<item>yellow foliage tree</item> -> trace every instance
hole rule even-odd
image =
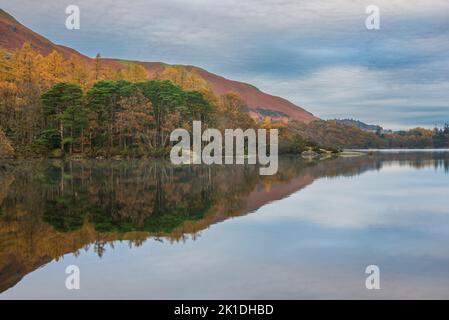
[[[4,128],[8,127],[7,125],[7,121],[11,115],[11,113],[16,107],[20,105],[20,101],[18,94],[19,90],[14,80],[14,74],[11,59],[11,55],[4,50],[0,50],[0,126]]]
[[[35,51],[29,43],[26,43],[11,56],[11,70],[12,76],[8,81],[8,85],[2,88],[5,89],[4,94],[8,95],[14,103],[8,110],[8,122],[6,127],[13,132],[14,143],[28,144],[34,141],[39,131],[40,124],[40,94],[41,92],[39,84],[40,80],[39,72],[42,56]]]
[[[123,69],[120,69],[117,73],[117,77],[118,79],[130,81],[135,82],[147,80],[149,77],[147,70],[141,65],[137,63],[127,63],[127,67]]]
[[[169,80],[176,84],[180,86],[185,90],[192,91],[212,91],[210,86],[208,82],[199,75],[195,69],[188,70],[183,66],[166,66],[163,71],[157,74],[156,78],[163,80]]]
[[[10,56],[6,51],[6,50],[0,48],[0,81],[6,81],[11,79],[12,77],[12,69]]]
[[[55,84],[60,82],[64,82],[66,79],[66,75],[65,64],[63,56],[54,50],[53,52],[48,55],[42,59],[41,63],[39,63],[39,75],[41,82],[41,87],[45,89],[49,88]]]
[[[15,83],[24,91],[28,91],[36,84],[39,77],[39,72],[38,67],[39,63],[42,58],[31,46],[29,43],[25,43],[20,49],[16,51],[12,58],[11,64],[13,73],[13,78]]]
[[[85,91],[89,85],[89,69],[87,64],[79,58],[73,55],[72,55],[70,59],[65,62],[66,74],[66,80],[68,83],[75,84],[79,85]]]

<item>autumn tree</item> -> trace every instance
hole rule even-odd
[[[117,124],[120,134],[120,144],[122,145],[124,150],[130,147],[138,146],[144,148],[152,147],[152,143],[153,111],[151,103],[142,93],[139,89],[135,94],[120,99],[118,104],[120,110],[117,114]]]
[[[44,91],[57,83],[62,82],[66,80],[66,73],[65,62],[63,56],[56,51],[52,51],[50,54],[43,58],[39,65],[39,74],[41,82],[41,87]]]
[[[188,91],[206,91],[211,90],[211,86],[198,72],[194,67],[190,67],[178,65],[174,66],[165,66],[163,70],[156,75],[157,80],[168,80]]]
[[[10,115],[11,117],[9,126],[15,141],[20,144],[29,144],[35,139],[40,130],[40,110],[40,94],[41,90],[39,86],[39,64],[42,58],[31,46],[29,43],[25,43],[22,47],[13,54],[11,59],[12,83],[13,85],[8,88],[10,96],[14,101],[14,105]],[[11,93],[15,96],[11,97]]]
[[[14,80],[14,73],[11,60],[11,56],[4,50],[0,50],[0,127],[7,131],[11,131],[13,129],[15,120],[15,113],[16,109],[20,104],[19,91],[17,86]]]
[[[253,128],[257,127],[255,121],[251,118],[247,112],[248,108],[245,102],[238,94],[233,92],[228,93],[220,97],[220,102],[218,106],[219,117],[220,119],[219,125],[221,129],[228,128],[239,128],[244,129]]]
[[[5,156],[11,155],[13,153],[14,149],[13,149],[9,140],[6,136],[1,128],[0,129],[0,157]]]
[[[100,80],[101,73],[102,69],[102,64],[100,52],[99,54],[98,52],[95,58],[94,67],[94,80],[96,81]]]
[[[88,66],[83,60],[79,58],[74,55],[72,55],[70,59],[65,62],[65,66],[67,70],[66,73],[66,79],[68,83],[75,84],[79,85],[83,90],[87,89],[89,82],[89,71]]]
[[[117,72],[117,78],[120,80],[125,80],[133,82],[144,81],[148,79],[148,73],[146,69],[141,65],[137,63],[131,62],[126,62],[126,68],[119,69]]]
[[[179,107],[183,105],[185,98],[184,91],[178,86],[167,80],[157,80],[153,81],[148,81],[138,84],[144,95],[152,102],[155,125],[155,137],[154,146],[157,148],[164,148],[167,142],[174,125],[173,121],[170,121],[170,115],[174,115]]]
[[[214,105],[218,105],[218,100],[212,88],[211,84],[202,77],[200,69],[194,67],[178,65],[172,66],[164,66],[164,69],[156,74],[156,79],[161,80],[168,80],[179,86],[186,91],[195,91],[201,93],[205,100],[209,102],[209,104]]]

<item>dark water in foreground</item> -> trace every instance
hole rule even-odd
[[[146,298],[150,299],[279,298],[291,299],[300,298],[449,298],[449,153],[407,152],[309,162],[283,157],[277,176],[263,177],[255,166],[175,167],[163,163],[146,161],[26,162],[0,162],[0,298]],[[379,266],[381,274],[381,290],[367,290],[365,268],[373,264]],[[81,290],[67,290],[65,268],[77,264],[81,273]]]

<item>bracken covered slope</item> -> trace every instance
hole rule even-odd
[[[313,114],[299,107],[285,99],[264,93],[252,85],[236,81],[230,80],[197,67],[191,66],[177,66],[184,68],[188,71],[194,71],[209,83],[214,93],[218,96],[230,92],[234,92],[240,95],[249,107],[251,112],[260,118],[267,116],[280,119],[284,121],[293,120],[307,123],[317,119]],[[19,48],[26,42],[30,43],[34,49],[45,55],[51,53],[54,49],[68,59],[73,54],[84,60],[88,63],[93,63],[93,59],[86,56],[73,49],[63,46],[55,44],[44,37],[24,26],[4,10],[0,9],[0,47],[5,49],[11,52]],[[169,65],[158,62],[137,62],[146,68],[151,76],[160,72]],[[108,59],[108,64],[113,67],[120,68],[122,65],[119,60]]]

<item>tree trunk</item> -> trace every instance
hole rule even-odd
[[[64,144],[63,139],[64,141],[64,127],[62,121],[60,121],[60,131],[61,147],[61,151],[65,152],[64,151]]]
[[[82,128],[81,131],[81,153],[84,154],[84,128]]]

